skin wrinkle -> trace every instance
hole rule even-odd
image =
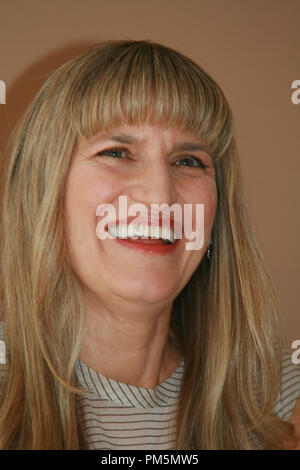
[[[123,144],[130,145],[142,145],[146,139],[137,138],[124,134],[115,135],[113,134],[104,134],[90,139],[91,144],[103,143],[103,141],[111,141]],[[214,159],[214,155],[212,150],[210,146],[206,145],[202,142],[184,142],[173,146],[172,152],[183,151],[190,151],[199,150],[206,153],[212,161]]]

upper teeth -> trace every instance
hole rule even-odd
[[[175,237],[174,233],[172,228],[168,229],[167,227],[151,226],[147,226],[140,224],[136,225],[130,224],[129,226],[120,224],[115,226],[112,225],[108,227],[108,230],[111,235],[115,237],[122,238],[134,237],[134,236],[146,238],[155,238],[159,239],[160,238],[169,240],[174,243]]]

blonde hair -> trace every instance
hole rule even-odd
[[[106,41],[63,65],[48,79],[31,104],[13,136],[13,144],[5,172],[1,212],[1,317],[5,326],[5,337],[9,352],[7,377],[1,391],[0,420],[0,449],[77,449],[86,447],[77,411],[78,390],[74,369],[81,345],[85,316],[83,288],[70,266],[64,232],[63,213],[64,191],[71,155],[78,138],[91,136],[124,122],[135,124],[147,122],[163,126],[176,126],[200,136],[212,146],[215,158],[218,205],[212,233],[213,253],[211,261],[204,258],[186,286],[174,301],[171,329],[176,336],[185,356],[185,368],[179,400],[176,449],[254,449],[253,432],[264,448],[281,448],[283,438],[292,436],[293,426],[272,414],[280,385],[282,344],[280,314],[272,284],[249,224],[233,130],[232,114],[224,95],[214,80],[192,60],[172,49],[151,41]]]

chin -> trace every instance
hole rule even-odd
[[[141,280],[137,282],[127,283],[122,286],[119,283],[117,294],[124,298],[134,301],[140,301],[152,303],[157,302],[170,301],[170,299],[175,298],[175,288],[174,283],[166,282],[166,283],[162,280],[157,279],[153,282],[148,282]]]

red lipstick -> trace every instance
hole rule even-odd
[[[175,239],[174,243],[170,242],[170,243],[165,242],[161,239],[153,238],[136,238],[138,239],[130,238],[117,238],[113,237],[114,240],[125,247],[144,253],[153,254],[159,254],[163,255],[172,254],[178,246],[181,238],[182,232],[181,224],[175,221],[172,217],[168,219],[160,217],[142,216],[130,216],[125,219],[113,221],[108,223],[106,229],[107,231],[109,226],[113,226],[121,224],[128,225],[133,221],[137,224],[153,227],[170,227],[175,233]]]

